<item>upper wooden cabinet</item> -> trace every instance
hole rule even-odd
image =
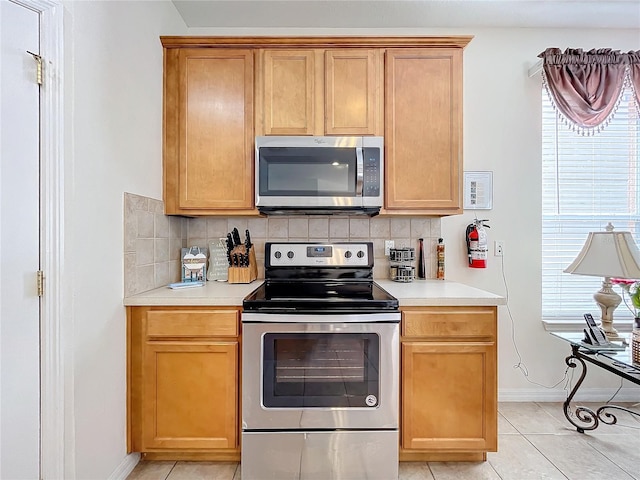
[[[316,131],[316,124],[322,125],[322,61],[321,52],[312,50],[268,50],[260,52],[262,68],[259,70],[258,83],[262,88],[258,97],[256,126],[259,133],[269,135],[313,135]]]
[[[382,49],[344,49],[296,49],[292,50],[268,49],[260,51],[260,66],[258,73],[258,90],[256,110],[256,129],[258,135],[382,135],[383,128],[382,107]]]
[[[164,192],[165,210],[167,214],[201,215],[210,214],[238,215],[254,213],[252,152],[254,137],[253,118],[254,70],[253,51],[248,49],[215,49],[184,48],[165,50],[164,119]]]
[[[325,52],[325,135],[383,135],[384,120],[382,111],[384,94],[383,89],[383,54],[381,49],[353,50],[329,50]]]
[[[375,135],[385,138],[385,203],[381,215],[448,215],[462,213],[462,52],[471,37],[354,37],[161,37],[164,48],[164,117],[163,148],[165,213],[184,215],[259,215],[254,206],[254,138],[258,135]]]
[[[386,53],[385,76],[385,99],[386,191],[385,209],[388,214],[419,214],[442,215],[461,213],[462,151],[462,48],[434,48],[411,49],[388,49]]]

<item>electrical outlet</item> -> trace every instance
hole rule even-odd
[[[504,252],[504,242],[500,241],[495,241],[494,244],[494,256],[503,256]]]
[[[385,240],[385,255],[388,256],[390,255],[390,249],[394,248],[394,240]]]

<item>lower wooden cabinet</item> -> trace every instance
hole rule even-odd
[[[143,452],[147,458],[163,458],[163,453],[171,453],[170,458],[177,458],[175,452],[189,453],[185,458],[201,459],[239,459],[239,395],[239,309],[229,309],[161,307],[129,307],[129,451]]]
[[[497,360],[496,329],[497,307],[419,307],[402,309],[401,371],[401,460],[484,460],[488,451],[497,451]]]
[[[128,351],[128,452],[142,452],[146,459],[199,460],[240,460],[240,309],[236,307],[159,307],[128,307],[127,347]],[[497,306],[479,306],[475,307],[402,307],[401,369],[400,461],[484,460],[488,451],[497,451]]]

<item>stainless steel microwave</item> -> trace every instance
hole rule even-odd
[[[255,143],[255,174],[256,207],[264,214],[359,214],[374,215],[378,213],[383,204],[384,157],[383,137],[267,136],[258,136]]]

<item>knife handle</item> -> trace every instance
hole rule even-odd
[[[237,246],[241,244],[240,236],[239,233],[238,229],[234,227],[232,231],[234,246]]]

